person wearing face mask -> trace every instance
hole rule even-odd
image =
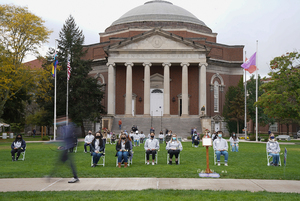
[[[15,139],[11,145],[11,149],[12,161],[18,160],[19,156],[20,156],[21,152],[24,152],[26,148],[26,142],[22,139],[22,135],[18,134]],[[15,153],[17,153],[17,157],[15,159]]]
[[[224,155],[225,159],[225,166],[228,166],[228,151],[227,153],[228,148],[228,144],[226,140],[222,138],[222,131],[218,131],[217,135],[218,135],[217,139],[213,141],[213,147],[215,151],[215,153],[217,157],[218,166],[220,166],[220,156],[223,155]]]
[[[147,139],[144,145],[144,148],[146,152],[147,165],[149,165],[149,155],[152,154],[152,165],[156,164],[155,163],[154,160],[155,162],[155,155],[157,151],[159,148],[159,142],[156,138],[155,140],[155,134],[152,132],[150,135],[150,139]]]
[[[102,138],[102,135],[98,132],[97,132],[95,137],[91,143],[91,149],[92,153],[91,154],[93,157],[93,163],[92,167],[96,167],[97,164],[101,157],[101,156],[105,154],[104,152],[105,148],[105,144]],[[104,153],[99,153],[102,152]]]
[[[280,148],[279,144],[276,139],[273,133],[271,133],[269,139],[269,141],[267,143],[266,148],[268,155],[271,155],[273,159],[273,162],[270,164],[273,166],[278,166],[279,160],[279,156]]]
[[[172,165],[172,160],[174,154],[175,156],[176,165],[178,165],[178,156],[182,150],[183,148],[181,142],[177,139],[177,135],[175,134],[173,134],[171,140],[167,143],[166,150],[168,150],[169,158],[169,164]]]
[[[130,148],[130,142],[128,138],[125,134],[122,134],[117,143],[116,144],[116,151],[117,151],[116,155],[118,158],[118,167],[121,168],[121,163],[123,158],[124,160],[124,167],[126,168],[128,165],[128,161],[129,153],[131,149]]]
[[[139,132],[137,130],[134,136],[133,135],[134,141],[134,146],[139,146],[140,138]]]
[[[166,134],[165,138],[165,142],[167,146],[167,143],[171,140],[172,136],[172,130],[169,130],[168,134]]]
[[[195,132],[192,137],[192,145],[193,143],[195,147],[198,147],[200,139],[200,138],[197,133],[198,132]]]
[[[131,131],[129,135],[130,139],[131,137],[131,142],[134,142],[134,131]]]
[[[163,143],[164,137],[163,131],[160,131],[159,136],[159,143]]]
[[[231,148],[233,153],[234,152],[236,152],[234,151],[238,152],[239,144],[238,146],[239,140],[235,133],[233,131],[232,135],[229,140],[230,142]]]
[[[140,143],[144,143],[145,133],[144,135],[143,131],[141,131],[140,136]]]
[[[91,145],[91,143],[94,139],[94,135],[93,137],[92,132],[93,131],[89,130],[88,135],[86,135],[84,142],[85,142],[84,147],[84,152],[87,153],[87,151],[86,147]],[[90,148],[90,153],[91,151],[91,146]]]

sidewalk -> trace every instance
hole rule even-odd
[[[49,179],[43,178],[15,178],[11,179],[0,179],[0,192],[23,191],[81,191],[100,190],[104,191],[115,190],[133,190],[156,189],[160,190],[167,189],[190,190],[190,189],[199,190],[223,190],[234,191],[238,190],[255,192],[260,191],[277,192],[300,193],[300,181],[292,180],[267,180],[245,179],[221,179],[185,178],[80,178],[79,182],[71,184],[67,183],[70,178],[53,178]]]

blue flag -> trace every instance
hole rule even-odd
[[[287,149],[285,147],[284,158],[284,164],[286,167],[287,154]]]

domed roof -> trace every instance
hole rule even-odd
[[[111,26],[127,23],[137,22],[150,21],[171,21],[190,23],[199,25],[204,26],[206,26],[205,23],[200,20],[191,13],[188,11],[180,7],[174,5],[170,2],[161,0],[152,0],[154,1],[149,1],[145,3],[145,4],[132,9],[126,13],[117,20],[113,22]]]

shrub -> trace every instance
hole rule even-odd
[[[42,139],[44,141],[49,141],[49,137],[47,136],[43,136]]]
[[[256,136],[252,135],[250,137],[250,141],[255,141],[256,140]]]
[[[187,139],[190,140],[193,138],[190,136],[188,136]]]

